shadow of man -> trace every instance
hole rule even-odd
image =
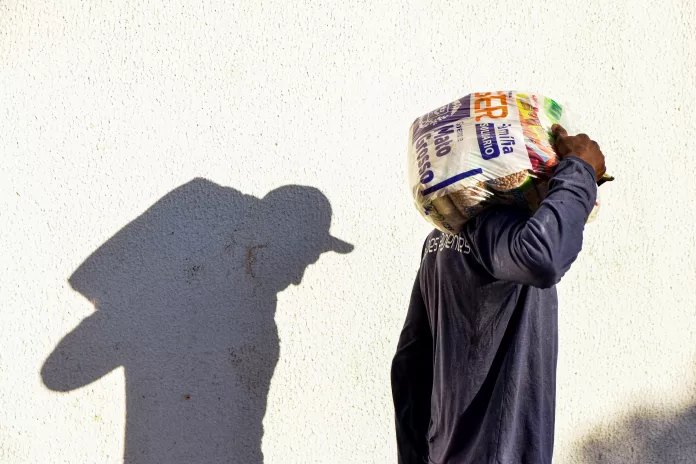
[[[259,199],[202,179],[196,179],[172,191],[102,245],[69,278],[70,285],[94,304],[96,311],[65,336],[45,362],[41,371],[43,382],[51,390],[65,392],[85,386],[120,366],[124,366],[126,387],[126,432],[124,456],[125,463],[263,463],[261,442],[268,389],[279,354],[279,340],[274,319],[278,293],[292,284],[299,285],[307,266],[317,261],[323,252],[349,253],[354,247],[329,235],[332,208],[323,194],[313,187],[284,186]]]
[[[610,425],[604,437],[593,435],[586,438],[582,444],[579,462],[590,464],[665,464],[692,463],[696,462],[696,441],[694,437],[696,430],[696,406],[691,406],[678,413],[664,412],[636,412],[625,422]]]

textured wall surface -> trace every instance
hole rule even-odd
[[[585,251],[560,286],[560,339],[556,463],[696,463],[696,281],[695,214],[696,5],[688,0],[576,1],[553,7],[549,2],[397,1],[324,2],[4,0],[0,5],[0,458],[3,463],[336,463],[396,462],[388,372],[427,227],[407,198],[405,161],[407,127],[415,117],[473,91],[530,88],[570,104],[581,117],[578,127],[599,141],[617,181],[602,188],[603,209],[598,221],[587,228]],[[329,231],[355,247],[329,241]]]

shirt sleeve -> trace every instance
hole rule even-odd
[[[398,457],[398,464],[420,464],[427,462],[428,452],[427,432],[430,422],[430,406],[433,377],[433,341],[427,314],[418,278],[415,279],[407,315],[399,340],[396,353],[392,361],[391,372],[392,393],[395,411],[396,433]]]
[[[494,278],[547,289],[558,283],[577,257],[582,247],[584,226],[596,201],[597,187],[594,169],[578,157],[568,157],[559,164],[554,175],[550,181],[548,194],[537,211],[532,217],[520,210],[512,208],[493,208],[483,213],[470,223],[465,230],[474,253],[481,264]]]

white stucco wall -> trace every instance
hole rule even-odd
[[[265,463],[395,463],[389,369],[427,226],[410,204],[406,188],[404,157],[408,124],[417,116],[470,92],[503,89],[535,89],[572,105],[583,117],[579,127],[601,143],[616,182],[602,188],[604,206],[599,220],[588,228],[584,253],[561,284],[556,463],[696,463],[696,247],[695,129],[696,73],[696,4],[687,0],[575,1],[561,6],[539,1],[495,2],[326,2],[42,1],[8,0],[0,4],[0,426],[0,463],[122,463],[129,419],[133,456],[149,446],[163,448],[175,442],[172,433],[203,445],[170,452],[182,462],[234,462],[228,454],[212,454],[213,434],[238,430],[248,412],[235,410],[240,391],[217,385],[233,401],[217,408],[202,381],[245,359],[221,357],[239,335],[254,339],[249,359],[277,360],[268,392],[262,447]],[[280,292],[261,323],[243,262],[257,232],[279,247],[255,256],[253,265],[280,270],[297,250],[283,250],[282,237],[300,232],[286,230],[279,214],[252,225],[226,201],[232,196],[252,201],[285,184],[317,187],[329,199],[333,213],[330,232],[356,246],[350,254],[326,253],[307,269],[300,284]],[[101,305],[112,305],[110,322],[91,340],[72,340],[82,353],[68,353],[43,380],[41,371],[60,342]],[[212,230],[202,250],[196,247],[210,224],[222,227],[232,220],[247,228],[240,251],[224,262],[205,245],[222,246],[223,229]],[[187,269],[170,256],[196,261],[205,271],[195,279],[197,314],[182,298]],[[104,362],[90,344],[103,342],[132,349],[126,368],[119,359]],[[207,414],[190,431],[177,429],[178,408],[199,408]],[[204,193],[187,194],[150,211],[164,196],[199,177]],[[177,359],[181,332],[195,342],[195,367]],[[172,240],[160,251],[157,238],[169,225],[172,220],[186,238]],[[74,389],[90,367],[110,373]],[[74,283],[67,280],[90,258],[99,263]],[[246,312],[227,314],[226,301],[232,293]],[[138,388],[159,397],[127,404]],[[237,331],[227,341],[224,329],[232,317]],[[136,427],[148,427],[149,444],[136,435]],[[153,410],[162,416],[149,426]],[[124,375],[141,383],[131,388]]]

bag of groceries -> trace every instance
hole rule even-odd
[[[549,179],[559,161],[552,146],[551,125],[558,123],[569,129],[567,110],[557,102],[540,94],[505,91],[471,94],[416,119],[410,128],[408,154],[408,168],[409,182],[416,208],[433,226],[446,233],[457,234],[466,222],[491,205],[513,205],[534,212],[547,193]],[[598,206],[597,202],[588,222],[596,217]]]

